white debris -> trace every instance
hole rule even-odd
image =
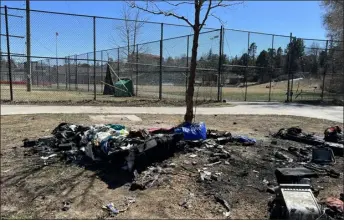
[[[77,126],[75,125],[70,125],[69,127],[72,131],[76,131],[75,130]]]
[[[229,211],[227,212],[223,212],[223,214],[225,217],[229,217],[230,216],[230,212]]]
[[[128,150],[132,147],[134,146],[131,144],[126,145],[128,146],[121,146],[120,148],[123,150]]]
[[[55,156],[57,156],[57,154],[52,154],[46,157],[43,157],[42,155],[41,159],[46,160],[47,160]]]
[[[208,171],[200,171],[200,177],[203,182],[206,178],[206,180],[210,180],[210,178],[212,173]]]

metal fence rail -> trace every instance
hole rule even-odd
[[[125,78],[132,79],[135,97],[180,100],[184,100],[188,79],[193,35],[190,27],[181,25],[141,21],[126,20],[117,18],[104,17],[37,10],[30,10],[31,21],[30,26],[31,34],[27,34],[25,22],[25,9],[15,8],[1,8],[1,20],[0,51],[1,65],[0,69],[1,93],[1,100],[32,101],[109,100],[116,100],[115,96],[103,95],[105,76],[109,67],[112,71],[114,81]],[[200,100],[279,101],[290,101],[343,99],[343,85],[338,81],[343,75],[343,42],[328,40],[301,38],[291,35],[283,35],[222,28],[204,28],[199,38],[197,69],[195,84],[195,96]],[[144,28],[133,44],[131,40],[126,43],[115,41],[121,35],[117,28],[124,22],[141,22]],[[32,87],[31,92],[27,92],[27,61],[31,61],[31,75]],[[31,53],[26,52],[26,42],[31,42]],[[302,41],[303,46],[298,48],[297,41]]]

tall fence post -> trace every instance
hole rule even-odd
[[[68,60],[66,56],[65,59],[65,74],[66,72],[65,77],[65,87],[67,91],[68,88]]]
[[[76,67],[75,74],[75,90],[79,89],[78,88],[78,62],[77,55],[75,55],[75,69]]]
[[[185,87],[185,91],[187,91],[188,82],[189,72],[189,34],[187,37],[187,45],[186,60],[186,68],[187,66],[186,72],[186,76]]]
[[[59,67],[58,62],[58,58],[56,58],[56,68],[57,82],[57,87],[59,90],[59,74],[58,65]]]
[[[42,83],[43,88],[45,84],[44,83],[44,75],[43,62],[42,61],[44,60],[41,60],[41,67],[42,75],[42,79],[41,81]]]
[[[162,76],[163,70],[162,66],[163,58],[163,23],[161,23],[161,31],[160,48],[160,57],[159,68],[160,66],[159,75],[159,100],[163,99],[162,98]]]
[[[332,81],[334,78],[335,69],[334,60],[334,50],[335,50],[333,46],[333,35],[331,35],[330,39],[329,50],[331,62],[331,64],[332,72],[331,70],[332,76]],[[344,53],[344,50],[343,51]],[[344,56],[343,57],[344,59]],[[344,69],[344,66],[343,67]]]
[[[324,58],[325,62],[324,67],[323,77],[322,86],[321,97],[321,101],[323,101],[324,94],[325,82],[325,77],[327,72],[328,64],[327,60],[328,58],[328,39],[326,42],[325,56],[325,60]]]
[[[7,46],[7,50],[8,68],[9,73],[10,89],[10,100],[13,101],[13,96],[12,79],[12,73],[11,62],[11,58],[10,53],[11,55],[10,47],[9,32],[8,15],[8,10],[6,5],[5,7],[5,12],[6,34]]]
[[[222,61],[222,51],[223,41],[222,43],[223,39],[223,26],[221,26],[220,33],[219,51],[219,56],[218,71],[217,86],[218,90],[217,95],[217,100],[218,102],[221,101],[221,97],[220,95],[221,91],[220,87],[221,89],[221,77]]]
[[[294,72],[295,71],[291,70],[291,77],[290,92],[290,102],[294,101],[293,100],[293,88],[294,76]],[[292,57],[295,55],[293,55],[294,53],[294,47],[292,47],[292,55],[291,59],[292,58],[291,62],[296,59],[299,59],[297,58]],[[292,69],[292,62],[290,68]]]
[[[50,63],[50,57],[48,60],[48,72],[49,84],[50,88],[51,86],[51,77],[50,68],[51,70]]]
[[[90,67],[89,62],[89,53],[87,53],[87,70],[88,84],[88,93],[90,90],[90,75],[89,71]]]
[[[30,0],[26,0],[26,50],[27,48],[26,57],[26,65],[27,83],[27,91],[30,92],[32,87],[32,82],[31,57],[31,35],[30,16]]]
[[[2,69],[3,68],[1,68],[3,63],[2,60],[2,50],[3,52],[2,47],[2,39],[0,35],[0,74]],[[0,81],[4,80],[2,75],[0,75]],[[0,20],[0,30],[2,30],[2,24]],[[1,2],[0,5],[1,7]]]
[[[0,74],[2,69],[3,68],[1,68],[3,63],[2,60],[2,50],[3,52],[2,47],[2,39],[0,35]],[[2,75],[0,75],[0,81],[4,80]],[[2,30],[2,24],[0,21],[0,30]]]
[[[247,56],[246,66],[245,73],[245,88],[244,101],[247,101],[247,81],[248,67],[249,59],[250,43],[250,32],[248,32],[248,43],[247,47],[248,45]]]
[[[134,65],[133,67],[134,59],[134,54],[132,54],[130,49],[130,54],[128,55],[127,60],[128,67],[130,71],[130,78],[132,82],[133,83],[134,83],[133,78]],[[135,52],[135,45],[133,45],[134,51],[133,49],[133,53]]]
[[[270,66],[271,64],[270,69],[271,67],[270,72],[270,76],[269,91],[269,95],[268,102],[272,101],[271,100],[271,93],[272,81],[272,77],[274,69],[273,55],[274,51],[274,35],[272,35],[272,42],[270,60]]]
[[[288,66],[288,75],[287,90],[287,101],[285,102],[289,102],[290,100],[290,79],[291,65],[291,61],[292,47],[293,49],[292,44],[292,33],[290,33],[290,41],[289,46],[290,44],[290,49],[288,53],[288,63],[287,68]]]
[[[120,74],[120,48],[118,47],[117,51],[118,55],[117,62],[117,78],[119,78]],[[116,83],[116,80],[115,81]]]
[[[70,64],[70,58],[68,55],[67,59],[68,63],[68,89],[71,90],[71,85],[70,87],[71,83],[70,85],[71,81],[71,77]]]
[[[138,84],[139,86],[138,79],[138,73],[139,75],[138,70],[139,55],[139,51],[138,44],[136,46],[136,96],[138,96]]]
[[[96,100],[96,18],[94,15],[93,20],[93,50],[94,56],[93,61],[94,65],[93,69],[94,68],[93,72],[94,88],[94,100]]]
[[[101,51],[101,64],[100,62],[101,66],[101,83],[100,81],[101,87],[101,92],[104,92],[102,91],[103,89],[103,80],[104,82],[103,75],[103,51]]]
[[[38,88],[39,84],[39,78],[38,73],[38,69],[37,65],[38,67],[38,62],[35,62],[35,65],[36,69],[35,67],[36,81],[36,85]]]

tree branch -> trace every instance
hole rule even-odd
[[[178,15],[172,12],[165,12],[160,9],[159,8],[155,3],[153,3],[154,5],[158,10],[159,11],[156,11],[148,9],[148,5],[147,3],[146,8],[144,8],[140,6],[136,5],[136,3],[135,2],[131,2],[130,5],[132,8],[136,8],[145,12],[150,13],[156,15],[158,15],[171,16],[181,20],[185,21],[189,26],[194,27],[192,23],[186,18],[183,16]]]
[[[205,23],[205,22],[208,18],[209,14],[211,10],[219,7],[227,7],[235,5],[243,4],[243,1],[238,2],[230,4],[225,4],[224,5],[223,0],[219,0],[217,4],[213,5],[212,4],[212,0],[209,0],[209,2],[207,10],[203,20],[200,26],[200,28],[201,30]],[[218,19],[223,26],[223,21],[213,14],[210,15]]]
[[[230,4],[225,4],[224,5],[223,0],[220,0],[217,4],[211,7],[211,9],[213,9],[219,7],[227,7],[235,5],[243,4],[244,1],[242,1]]]
[[[212,8],[212,0],[209,0],[209,3],[207,11],[202,22],[201,23],[200,28],[199,26],[199,30],[201,30],[205,23],[205,22],[207,19],[209,15],[210,11]],[[218,3],[221,4],[219,3],[223,1],[222,0]],[[201,6],[202,8],[202,5]]]
[[[176,7],[180,5],[187,4],[194,5],[194,3],[192,2],[179,2],[181,3],[174,4],[168,1],[164,0],[161,0],[164,2],[168,4]]]

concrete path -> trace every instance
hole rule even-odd
[[[335,121],[343,123],[343,107],[339,106],[318,106],[294,104],[272,103],[271,104],[265,103],[252,103],[254,104],[246,103],[236,103],[237,105],[230,107],[197,107],[197,115],[229,114],[250,115],[288,115],[323,119]],[[91,106],[50,106],[28,105],[1,105],[1,115],[33,114],[48,113],[71,113],[104,114],[185,114],[185,107],[111,107],[107,106],[103,107]]]

